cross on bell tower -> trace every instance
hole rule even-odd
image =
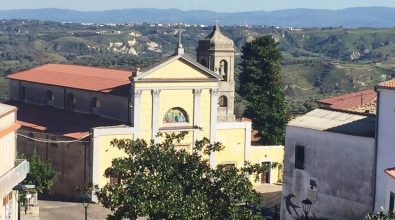
[[[186,52],[185,51],[182,44],[182,31],[184,31],[184,29],[181,29],[181,25],[179,25],[179,28],[174,30],[178,31],[178,40],[177,47],[175,51],[175,55],[182,55]]]

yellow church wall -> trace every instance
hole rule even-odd
[[[135,129],[143,129],[141,130],[147,129],[151,129],[152,125],[152,96],[151,91],[143,91],[141,95],[141,127]]]
[[[180,143],[176,143],[176,149],[184,149],[188,151],[188,152],[192,152],[192,147],[194,146],[193,137],[193,131],[188,131],[187,135],[184,138]],[[172,133],[178,133],[178,131],[162,131],[163,135],[163,136],[158,138],[158,143],[162,143],[163,142],[165,138],[165,134],[167,133],[171,134]]]
[[[237,129],[231,129],[217,130],[217,142],[221,142],[225,147],[223,151],[217,152],[216,157],[216,164],[234,164],[238,167],[242,167],[244,165],[245,157],[245,134],[246,130],[242,128]]]
[[[154,71],[148,75],[142,78],[147,79],[157,78],[170,79],[178,79],[182,78],[186,79],[190,78],[199,78],[206,79],[210,77],[206,74],[203,74],[201,70],[185,61],[178,59],[165,66]]]
[[[210,106],[211,98],[210,89],[203,89],[201,94],[200,113],[200,122],[199,126],[203,129],[200,132],[200,139],[205,138],[203,137],[210,138],[210,119],[211,111]]]
[[[270,178],[270,183],[281,183],[282,181],[282,168],[284,157],[284,147],[282,146],[251,146],[250,155],[250,162],[253,163],[271,162],[273,163],[275,162],[280,164],[280,167],[275,168],[271,169]],[[261,183],[259,179],[257,183],[255,180],[255,177],[251,177],[251,180],[254,185],[260,185]]]
[[[121,150],[115,147],[111,146],[111,141],[115,139],[133,139],[134,135],[133,134],[130,134],[126,135],[104,135],[99,137],[100,150],[99,155],[100,155],[99,164],[99,180],[96,184],[100,186],[104,186],[109,181],[104,175],[105,170],[110,167],[113,159],[125,156],[125,153]]]

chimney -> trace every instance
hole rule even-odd
[[[140,67],[136,67],[138,68],[134,68],[136,69],[132,71],[132,75],[133,77],[138,76],[141,72],[140,71]]]

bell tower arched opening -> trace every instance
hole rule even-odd
[[[196,50],[197,52],[197,61],[202,65],[206,64],[205,66],[217,74],[221,76],[223,80],[218,82],[218,97],[222,97],[226,98],[226,108],[222,106],[218,102],[218,121],[235,121],[234,108],[235,87],[234,74],[234,66],[235,54],[234,43],[231,39],[227,37],[221,32],[219,24],[218,23],[213,27],[213,31],[207,36],[203,39],[199,40],[198,46]]]

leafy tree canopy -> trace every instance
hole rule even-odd
[[[364,220],[395,220],[395,213],[393,211],[387,212],[389,213],[384,213],[382,210],[381,212],[375,213],[370,213],[366,216]]]
[[[252,41],[245,44],[242,49],[243,55],[242,54],[241,72],[239,75],[240,84],[239,93],[247,102],[246,116],[252,119],[254,128],[258,130],[261,138],[261,142],[265,144],[283,144],[285,132],[285,126],[289,118],[283,90],[285,88],[281,82],[280,73],[281,53],[277,47],[278,45],[272,37],[267,35],[259,37]]]
[[[25,179],[22,183],[25,184],[30,184],[35,185],[37,192],[42,193],[48,193],[51,188],[56,181],[57,177],[56,171],[54,169],[51,163],[45,161],[41,159],[37,152],[34,152],[28,159],[28,160],[30,164],[30,170]]]
[[[216,170],[209,166],[208,158],[212,152],[223,150],[223,145],[219,143],[212,144],[207,138],[196,142],[192,152],[183,149],[179,149],[175,146],[185,137],[186,132],[175,134],[166,134],[162,143],[147,142],[141,139],[133,140],[126,139],[118,140],[113,140],[111,144],[125,152],[125,156],[112,160],[112,166],[105,171],[105,176],[110,179],[115,177],[121,180],[116,183],[108,184],[97,192],[98,199],[106,208],[110,208],[113,212],[107,219],[119,219],[124,218],[135,219],[140,216],[146,216],[153,219],[262,219],[244,205],[248,203],[250,207],[257,207],[260,202],[260,196],[252,187],[251,183],[246,175],[265,171],[270,168],[246,163],[245,167],[241,169],[219,165]]]

